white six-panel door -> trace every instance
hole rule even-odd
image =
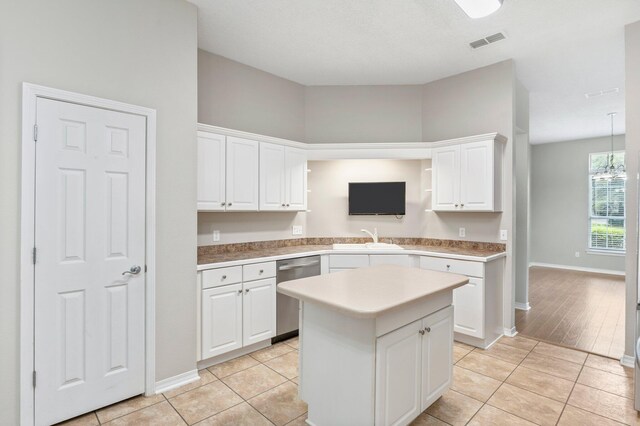
[[[258,203],[259,185],[259,143],[256,141],[229,136],[227,139],[226,151],[227,149],[226,172],[226,211],[257,211],[259,206]]]
[[[197,182],[197,198],[198,210],[203,211],[224,211],[226,203],[225,190],[226,187],[225,182],[226,178],[225,167],[226,158],[225,153],[225,136],[206,132],[198,132],[197,142],[198,156],[198,160],[197,169],[198,173]]]
[[[144,392],[145,372],[145,165],[146,119],[141,116],[40,98],[37,102],[37,122],[39,137],[36,145],[35,244],[37,251],[34,287],[35,300],[34,361],[37,378],[35,393],[35,424],[51,424]],[[134,275],[121,273],[139,265],[141,272]]]

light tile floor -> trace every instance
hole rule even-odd
[[[504,337],[487,351],[458,343],[454,344],[454,379],[451,389],[416,419],[412,426],[441,425],[635,425],[640,424],[640,418],[633,407],[633,370],[621,366],[617,360],[606,358],[518,336],[512,338]],[[307,405],[297,397],[298,356],[298,342],[297,338],[200,371],[201,381],[152,397],[136,397],[71,420],[64,425],[183,425],[187,424],[210,425],[305,425]]]

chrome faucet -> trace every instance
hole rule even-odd
[[[378,235],[377,228],[374,228],[374,232],[372,233],[366,229],[361,229],[361,232],[363,232],[367,234],[373,239],[373,243],[376,244],[378,243]]]

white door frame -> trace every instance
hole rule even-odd
[[[35,210],[35,150],[34,131],[36,120],[37,98],[43,98],[138,115],[146,118],[146,239],[145,310],[145,395],[155,394],[155,216],[156,154],[156,111],[152,109],[27,83],[23,83],[22,119],[21,226],[20,260],[21,264],[20,277],[20,422],[24,425],[34,425],[35,396],[33,384],[34,358],[34,268],[33,257]]]

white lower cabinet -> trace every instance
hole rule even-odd
[[[243,306],[243,345],[245,346],[265,340],[274,336],[276,331],[276,282],[275,278],[266,279],[244,283]]]
[[[445,392],[451,384],[452,370],[453,308],[450,306],[378,338],[376,345],[376,386],[375,425],[404,425],[408,424]]]
[[[267,340],[275,336],[276,330],[276,273],[275,262],[264,262],[241,266],[213,269],[200,272],[200,280],[202,284],[200,326],[201,333],[200,346],[200,359],[203,360],[221,355],[234,350]],[[229,280],[233,284],[226,284]]]
[[[484,338],[484,280],[480,278],[469,277],[469,283],[453,291],[453,303],[456,308],[455,315],[455,331],[479,338]]]
[[[202,359],[209,358],[242,347],[243,343],[242,331],[243,317],[242,284],[235,284],[219,287],[210,288],[202,291]]]

